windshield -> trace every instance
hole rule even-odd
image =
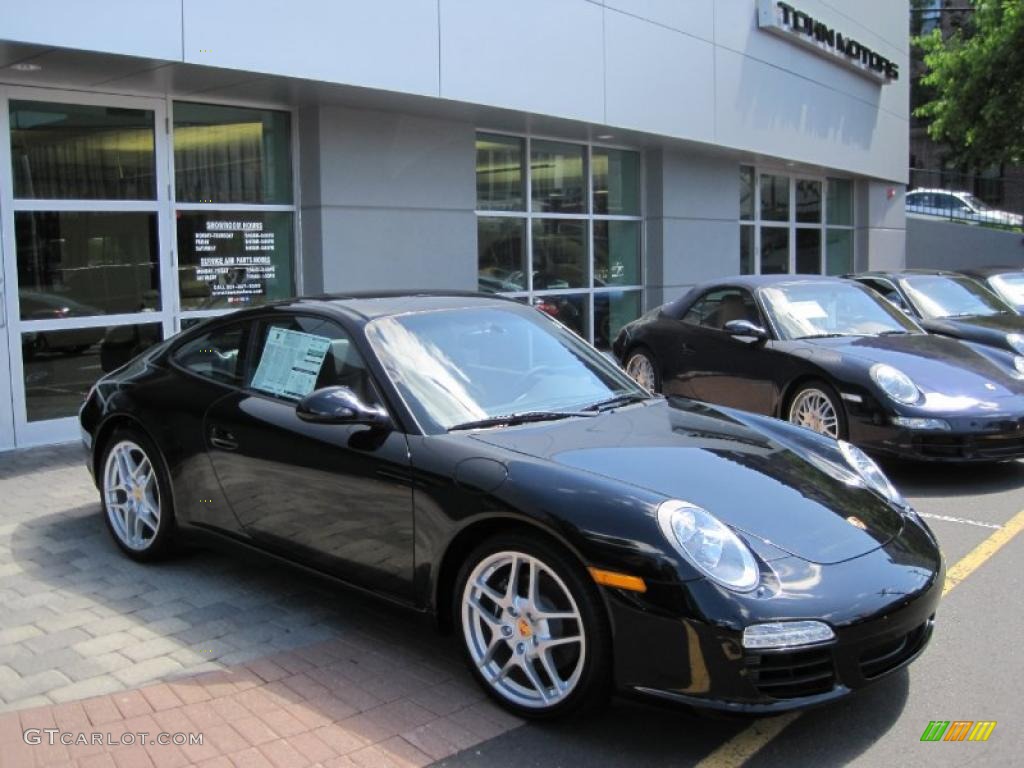
[[[793,339],[836,336],[872,336],[887,333],[915,332],[920,330],[916,324],[874,293],[857,284],[845,281],[823,282],[784,283],[762,288],[759,292],[782,339]]]
[[[1014,272],[997,275],[991,278],[992,283],[1004,298],[1018,305],[1024,304],[1024,272]]]
[[[986,316],[1009,312],[1009,308],[994,294],[975,281],[968,278],[937,275],[924,275],[903,278],[900,282],[922,317],[932,319],[965,316]]]
[[[387,373],[420,424],[429,432],[441,432],[461,424],[512,414],[557,411],[575,411],[621,395],[647,396],[643,390],[601,353],[537,310],[510,305],[420,312],[380,318],[368,323],[366,335]]]
[[[977,211],[992,211],[993,209],[986,203],[974,195],[969,193],[963,193],[960,198],[965,201]]]

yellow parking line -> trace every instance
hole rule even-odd
[[[781,716],[757,721],[720,746],[696,764],[695,768],[737,768],[745,763],[798,718],[800,713],[788,713]],[[1021,510],[1000,529],[996,531],[948,570],[943,590],[943,597],[983,564],[1024,529],[1024,510]]]
[[[1016,535],[1024,529],[1024,509],[1018,513],[1000,529],[996,531],[948,570],[943,591],[943,596],[947,594],[962,581],[990,558]]]

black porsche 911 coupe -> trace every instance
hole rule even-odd
[[[911,316],[928,332],[948,336],[970,342],[1003,349],[1015,355],[1024,355],[1024,318],[998,296],[978,281],[950,271],[914,269],[890,272],[872,271],[848,277],[867,286]]]
[[[175,540],[194,536],[260,550],[437,617],[441,626],[455,629],[476,679],[497,702],[526,717],[549,717],[602,702],[613,689],[720,710],[770,712],[830,702],[911,662],[928,644],[943,582],[943,561],[934,536],[871,460],[855,447],[761,416],[648,394],[601,354],[544,313],[513,301],[468,294],[303,299],[242,311],[201,324],[155,347],[98,382],[80,411],[81,425],[108,526],[118,546],[133,559],[150,560],[168,553]]]
[[[1002,350],[927,334],[917,323],[872,290],[844,278],[774,275],[737,277],[705,284],[623,327],[612,350],[629,375],[649,389],[774,416],[834,438],[847,439],[872,453],[924,460],[997,461],[1024,457],[1024,358]]]

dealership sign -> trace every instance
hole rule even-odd
[[[789,4],[775,0],[759,0],[759,27],[803,46],[845,66],[871,79],[884,84],[898,80],[899,75],[898,65],[857,40],[848,36]]]

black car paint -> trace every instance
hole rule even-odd
[[[788,424],[678,398],[655,398],[590,417],[482,431],[426,435],[419,430],[366,344],[362,329],[374,315],[403,310],[480,305],[500,300],[460,295],[358,301],[298,301],[237,313],[223,323],[298,312],[323,313],[346,327],[362,350],[396,426],[393,430],[309,424],[285,412],[294,407],[260,394],[206,381],[176,367],[169,357],[179,340],[170,340],[96,383],[80,415],[97,467],[105,442],[119,424],[141,429],[161,448],[170,478],[178,525],[183,533],[221,537],[267,552],[444,620],[454,573],[471,543],[485,533],[512,525],[558,542],[583,564],[629,573],[646,579],[647,593],[602,589],[615,640],[615,680],[620,688],[725,709],[765,712],[828,701],[868,682],[855,671],[862,648],[929,625],[941,592],[943,565],[936,541],[921,520],[861,487],[846,486],[820,467],[843,464],[834,443]],[[839,638],[825,648],[837,667],[835,685],[825,694],[794,698],[770,697],[749,682],[748,667],[762,656],[742,650],[741,631],[750,622],[802,618],[826,620]],[[761,587],[751,593],[737,593],[710,581],[666,543],[656,520],[657,505],[675,495],[704,504],[749,543],[764,575]],[[239,447],[224,450],[208,441],[215,426]],[[313,524],[327,528],[328,535],[312,537],[294,533]]]
[[[1003,350],[1013,355],[1019,354],[1007,341],[1008,333],[1024,334],[1024,316],[1008,311],[990,315],[978,315],[938,318],[928,318],[923,315],[900,283],[900,277],[909,274],[948,275],[952,277],[961,277],[955,273],[919,270],[912,272],[872,272],[851,276],[855,280],[871,287],[866,281],[883,279],[899,293],[903,309],[910,312],[912,317],[928,332]],[[1012,366],[1012,358],[1006,362]]]
[[[850,441],[873,453],[929,460],[983,461],[1024,457],[1024,382],[1013,373],[1012,356],[945,337],[922,333],[785,340],[773,331],[758,292],[763,285],[794,280],[835,280],[802,276],[751,276],[699,285],[682,297],[642,316],[622,329],[611,349],[622,365],[634,349],[648,348],[654,355],[664,394],[686,396],[784,419],[789,399],[803,383],[816,380],[828,382],[839,394],[846,413]],[[728,287],[744,288],[754,296],[770,338],[762,341],[742,338],[682,322],[687,309],[707,292]],[[924,401],[916,405],[897,404],[880,391],[869,376],[871,366],[885,362],[907,373],[926,392]],[[893,416],[943,418],[951,424],[951,431],[924,437],[890,423]]]

